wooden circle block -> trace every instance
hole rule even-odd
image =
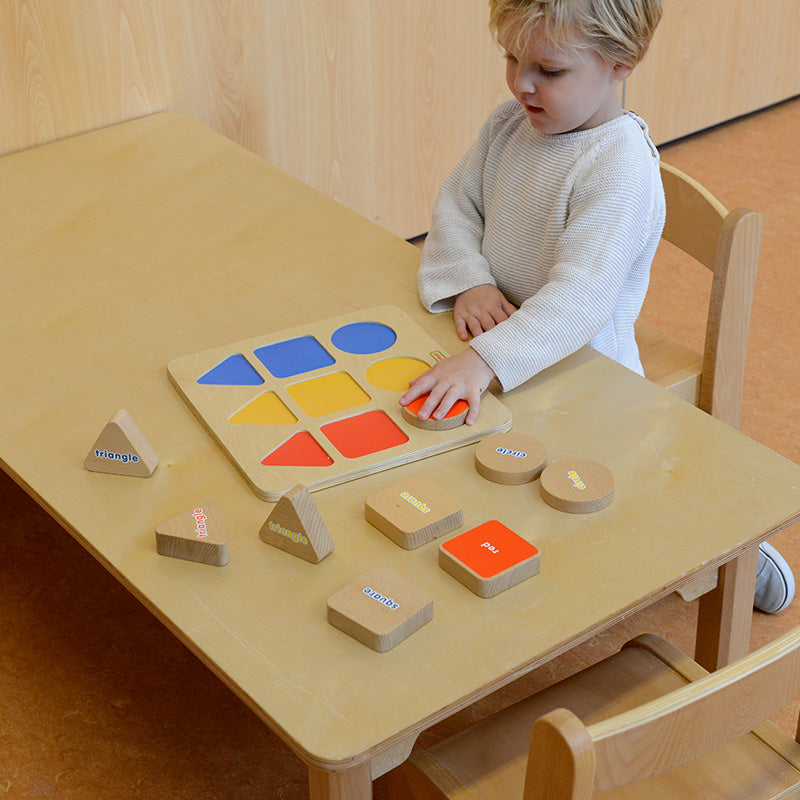
[[[423,430],[440,431],[449,430],[461,426],[465,420],[469,409],[468,402],[459,399],[441,421],[434,419],[421,420],[417,415],[428,396],[427,394],[417,398],[407,406],[401,407],[401,412],[404,419],[412,425]]]
[[[500,484],[513,485],[531,482],[540,475],[546,464],[547,454],[544,445],[538,440],[530,436],[515,432],[508,432],[487,437],[478,444],[475,453],[475,467],[479,474],[486,479]]]
[[[157,551],[160,555],[203,563],[215,566],[224,566],[228,561],[227,543],[223,527],[221,507],[217,502],[210,502],[197,506],[193,509],[163,523],[156,528],[156,543]]]
[[[370,570],[332,595],[327,602],[327,618],[329,623],[374,650],[380,652],[388,651],[432,619],[433,615],[433,599],[428,593],[381,567]]]
[[[496,520],[492,520],[442,543],[439,548],[439,566],[462,583],[475,594],[483,598],[494,596],[538,573],[540,568],[540,555],[536,547]]]
[[[458,528],[463,523],[463,508],[460,501],[433,481],[422,476],[412,476],[371,495],[365,500],[365,519],[403,549],[414,549]]]
[[[605,466],[593,461],[574,459],[567,459],[547,465],[541,476],[540,487],[542,497],[549,505],[558,510],[570,513],[589,513],[605,508],[612,501],[614,494],[614,476]]]

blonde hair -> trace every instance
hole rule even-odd
[[[591,48],[610,64],[617,64],[632,68],[643,58],[662,15],[662,0],[489,0],[490,10],[489,26],[497,39],[505,44],[515,47],[526,43],[534,28],[541,25],[549,42],[558,47]]]

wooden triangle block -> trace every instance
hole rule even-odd
[[[312,563],[316,564],[323,560],[333,549],[333,540],[307,488],[301,483],[282,496],[260,530],[259,535],[263,541]]]
[[[91,471],[138,477],[151,477],[159,462],[159,457],[140,430],[131,416],[126,410],[120,409],[110,419],[99,436],[84,462],[84,469]]]
[[[220,505],[214,501],[197,507],[159,525],[156,529],[156,542],[158,554],[166,556],[194,561],[216,566],[224,566],[228,561],[227,543],[224,532]]]

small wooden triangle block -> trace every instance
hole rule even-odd
[[[302,485],[297,485],[281,497],[259,532],[260,538],[267,543],[317,565],[333,550],[334,545],[330,534],[308,489]]]
[[[151,477],[159,462],[158,455],[147,440],[129,413],[121,408],[109,420],[85,460],[83,465],[86,470],[128,476]]]
[[[193,509],[163,523],[156,528],[156,540],[157,552],[161,555],[203,563],[215,566],[224,566],[228,561],[227,543],[224,531],[220,503],[210,502],[197,506]]]

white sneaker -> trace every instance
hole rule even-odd
[[[791,602],[795,593],[795,583],[792,571],[787,562],[774,547],[767,543],[762,543],[759,547],[756,583],[754,598],[754,608],[765,613],[778,613],[787,607]]]

